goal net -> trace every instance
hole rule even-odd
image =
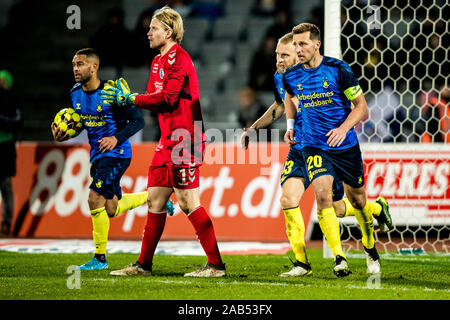
[[[405,254],[438,253],[449,253],[450,209],[450,192],[448,184],[450,173],[450,86],[447,73],[450,68],[448,15],[450,6],[445,0],[337,1],[325,0],[325,11],[324,54],[340,58],[349,63],[359,80],[368,104],[367,117],[356,127],[361,146],[365,168],[365,185],[369,202],[383,195],[388,201],[395,228],[386,234],[380,232],[375,224],[375,238],[380,252],[396,251]],[[361,233],[355,218],[349,217],[340,220],[342,244],[346,251],[362,250]]]

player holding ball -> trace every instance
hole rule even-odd
[[[95,246],[95,256],[88,262],[80,266],[80,270],[99,270],[108,268],[106,257],[106,249],[110,224],[109,219],[115,217],[124,212],[140,206],[146,202],[147,192],[123,194],[120,185],[121,178],[130,164],[132,155],[131,145],[128,139],[144,127],[144,121],[139,111],[135,108],[130,107],[122,108],[105,105],[100,98],[101,92],[107,82],[99,80],[98,73],[100,59],[96,51],[90,48],[85,48],[76,52],[72,62],[74,77],[76,83],[70,91],[71,104],[76,113],[80,115],[83,126],[87,131],[90,146],[91,180],[88,202],[92,220],[93,230],[93,238]],[[64,131],[62,127],[53,122],[51,128],[54,140],[60,142],[67,140],[71,137],[68,131]],[[113,81],[109,80],[108,85],[113,85]]]

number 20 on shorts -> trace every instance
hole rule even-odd
[[[315,156],[309,156],[307,159],[308,171],[311,172],[311,171],[314,167],[317,168],[321,168],[322,166],[322,157],[318,155],[313,155]]]

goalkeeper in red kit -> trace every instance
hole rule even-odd
[[[145,94],[132,93],[124,79],[117,80],[115,86],[106,86],[102,92],[105,103],[123,106],[134,105],[139,108],[157,111],[161,133],[161,137],[149,168],[148,177],[148,214],[145,226],[140,255],[137,262],[117,271],[112,271],[110,275],[151,275],[153,256],[163,231],[167,214],[165,206],[170,196],[174,192],[181,208],[193,226],[197,236],[208,258],[208,262],[200,269],[184,275],[190,277],[220,277],[226,274],[218,247],[212,222],[205,209],[201,206],[199,196],[199,168],[201,164],[206,137],[204,130],[199,96],[198,79],[192,60],[186,51],[180,46],[183,36],[183,22],[181,16],[174,10],[166,6],[154,12],[147,35],[152,48],[159,49],[160,53],[153,59],[150,71],[150,77]]]

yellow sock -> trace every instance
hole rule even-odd
[[[115,213],[114,216],[115,217],[126,211],[133,209],[142,205],[146,203],[148,194],[148,190],[144,192],[138,193],[128,193],[122,194],[122,197],[118,202],[117,208]]]
[[[106,247],[107,243],[110,224],[109,218],[105,209],[105,207],[101,207],[93,210],[91,210],[91,215],[93,227],[93,240],[96,248],[95,251],[96,254],[106,254]]]
[[[305,227],[301,212],[299,207],[294,207],[296,208],[283,209],[284,214],[285,218],[286,228],[286,233],[287,235],[294,253],[297,260],[301,262],[306,264],[308,263],[306,255],[305,244]]]
[[[339,223],[336,216],[334,208],[330,207],[325,209],[318,209],[317,213],[319,224],[329,246],[335,258],[338,254],[346,259],[346,257],[342,249],[340,237]]]
[[[346,198],[343,199],[343,200],[345,204],[345,217],[350,216],[355,216],[355,213],[360,210],[354,208],[351,204],[349,200]],[[379,216],[380,212],[381,214],[382,209],[381,205],[377,202],[371,202],[373,206],[374,210],[373,215],[375,216]]]
[[[343,200],[345,204],[345,217],[350,216],[355,216],[356,209],[351,205],[350,201],[346,198],[343,199]]]
[[[362,234],[362,242],[363,246],[369,249],[373,248],[375,243],[374,235],[373,234],[374,230],[373,219],[373,212],[375,211],[374,204],[368,201],[367,200],[365,207],[360,211],[356,212],[355,216],[360,226]]]
[[[377,202],[371,202],[373,206],[374,210],[373,213],[374,216],[379,216],[382,210],[382,206]]]

